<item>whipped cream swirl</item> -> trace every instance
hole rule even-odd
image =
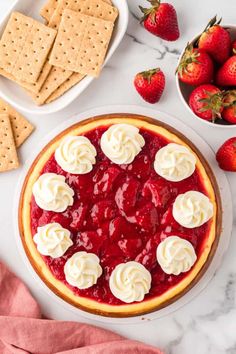
[[[46,173],[41,175],[35,183],[34,183],[32,191],[36,202],[39,207],[44,210],[58,212],[62,212],[66,210],[68,206],[73,205],[73,200],[74,192],[65,181],[65,177],[54,173]]]
[[[140,135],[139,130],[137,127],[127,124],[115,124],[108,128],[108,130],[102,135],[101,140],[101,148],[103,152],[113,163],[118,164],[128,164],[132,162],[139,153],[144,145],[145,145],[145,141],[141,134]]]
[[[156,154],[154,164],[154,168],[157,174],[169,181],[176,182],[186,179],[194,173],[196,164],[196,158],[194,154],[185,146],[174,143],[170,143],[159,150]]]
[[[37,232],[33,238],[38,250],[40,254],[54,258],[62,257],[67,250],[73,243],[70,237],[70,231],[64,228],[58,223],[50,223],[48,224],[37,228]]]
[[[156,253],[157,261],[164,272],[168,274],[178,275],[183,272],[187,272],[193,266],[197,259],[195,251],[191,243],[188,241],[177,236],[168,237],[158,245]]]
[[[57,162],[64,171],[74,174],[84,174],[88,173],[92,170],[93,166],[96,162],[95,158],[97,154],[95,147],[91,143],[89,139],[83,136],[68,136],[64,138],[55,152],[55,158]]]
[[[92,253],[88,253],[84,251],[76,253],[70,258],[66,262],[64,267],[64,271],[66,279],[69,284],[78,288],[79,289],[86,289],[92,286],[97,283],[98,278],[102,275],[102,269],[99,263],[100,261],[96,255]]]
[[[173,205],[173,216],[176,221],[181,225],[187,228],[193,228],[198,227],[202,225],[208,221],[213,215],[213,205],[207,196],[200,192],[196,191],[188,191],[188,192],[178,195]]]
[[[122,301],[126,303],[131,303],[137,301],[142,301],[145,295],[149,292],[151,285],[151,275],[149,271],[141,264],[135,261],[131,261],[126,263],[122,263],[116,266],[112,273],[110,277],[109,283],[110,289],[114,296]]]

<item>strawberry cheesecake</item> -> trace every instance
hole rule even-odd
[[[160,122],[143,116],[124,114],[112,114],[88,119],[72,126],[53,139],[40,153],[33,163],[25,179],[21,194],[19,212],[19,231],[25,251],[33,267],[45,284],[56,294],[67,302],[86,311],[105,316],[124,317],[140,315],[165,307],[178,299],[197,283],[208,267],[216,249],[221,229],[221,205],[218,187],[211,169],[197,148],[185,137],[171,127]]]

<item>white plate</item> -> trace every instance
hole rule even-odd
[[[86,77],[79,83],[72,88],[60,98],[53,102],[39,107],[33,103],[32,99],[25,93],[23,89],[13,82],[1,76],[0,77],[0,96],[18,109],[33,114],[45,114],[54,113],[64,108],[68,105],[83,92],[94,79],[93,77]],[[128,8],[126,0],[113,0],[113,4],[118,8],[119,14],[115,27],[111,42],[107,54],[106,59],[104,64],[106,64],[113,54],[119,45],[126,31],[128,23]],[[12,11],[19,11],[36,19],[43,21],[39,14],[40,9],[47,0],[17,0],[13,5],[0,24],[0,37],[3,30]]]
[[[218,168],[215,158],[215,154],[202,138],[190,128],[183,123],[168,114],[161,112],[136,106],[110,106],[97,108],[77,115],[66,121],[41,141],[36,150],[24,166],[22,175],[17,186],[14,210],[14,220],[16,240],[19,247],[20,253],[32,275],[37,282],[41,284],[44,289],[50,296],[47,303],[50,303],[50,314],[52,314],[52,308],[54,300],[67,309],[72,311],[76,315],[83,316],[90,320],[95,320],[110,323],[138,323],[159,318],[167,315],[183,306],[197,296],[206,286],[212,278],[221,263],[223,256],[227,249],[231,235],[233,218],[231,194],[227,179],[223,171]],[[200,150],[210,165],[216,177],[220,191],[222,202],[223,215],[222,224],[222,232],[217,250],[211,263],[206,272],[195,286],[182,297],[172,304],[158,311],[146,315],[129,318],[108,318],[88,313],[78,309],[67,303],[57,296],[49,289],[35,272],[30,263],[26,255],[19,235],[17,214],[20,194],[24,179],[32,163],[39,152],[46,144],[62,131],[75,123],[87,118],[110,113],[131,113],[138,114],[154,118],[164,122],[174,127],[190,139]],[[58,313],[54,313],[57,319],[64,320]]]

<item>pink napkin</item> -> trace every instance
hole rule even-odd
[[[126,339],[114,333],[90,325],[74,322],[58,321],[43,319],[38,304],[31,295],[25,285],[0,262],[0,354],[21,354],[25,353],[32,354],[47,354],[51,353],[70,354],[155,354],[163,354],[159,349],[143,344],[139,342]]]

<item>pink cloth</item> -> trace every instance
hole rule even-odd
[[[53,353],[68,354],[149,354],[162,354],[162,352],[156,348],[143,344],[139,342],[126,339],[114,333],[90,325],[74,322],[58,321],[43,319],[38,304],[31,295],[25,285],[0,262],[0,354],[49,354]]]

